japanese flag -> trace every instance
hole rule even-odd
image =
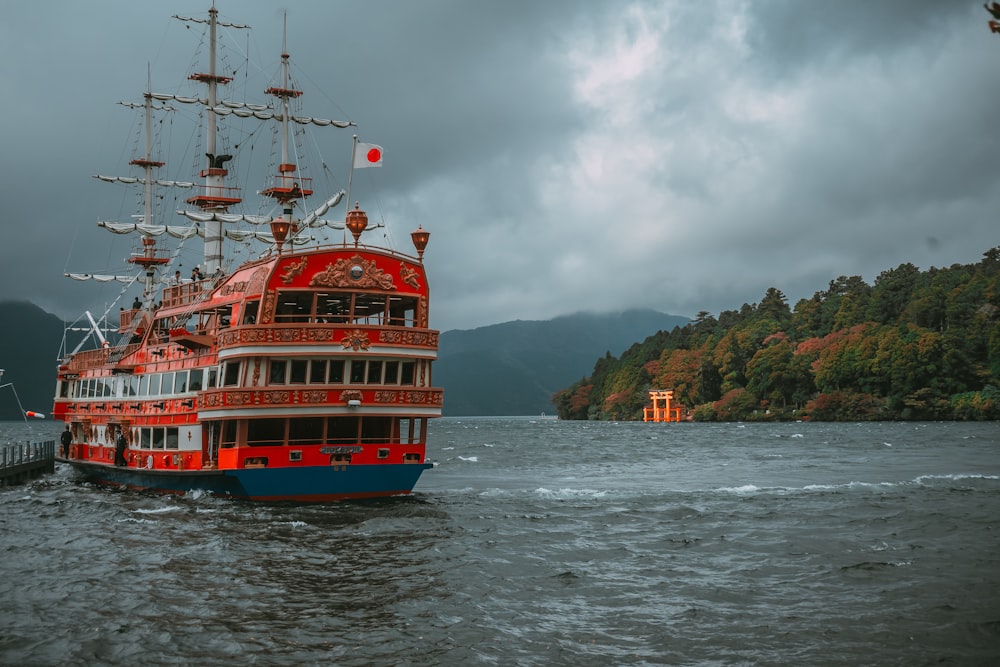
[[[383,151],[381,146],[365,143],[358,143],[356,149],[353,168],[376,167],[382,167]]]

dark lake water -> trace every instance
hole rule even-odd
[[[1000,424],[942,423],[844,424],[685,424],[587,423],[521,418],[446,418],[432,422],[429,456],[440,465],[426,472],[410,498],[316,506],[258,505],[199,496],[163,497],[101,489],[77,482],[67,467],[27,485],[0,489],[0,665],[992,665],[1000,664]],[[58,425],[0,424],[0,440],[55,438]]]

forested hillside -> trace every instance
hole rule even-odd
[[[562,419],[641,420],[649,389],[670,389],[694,420],[993,420],[1000,416],[1000,250],[993,247],[978,264],[921,270],[909,263],[882,272],[871,286],[858,276],[838,277],[824,290],[790,308],[782,291],[770,287],[759,304],[744,304],[739,311],[724,311],[716,318],[703,311],[690,324],[653,335],[616,358],[608,355],[596,362],[592,375],[555,394],[553,400]]]

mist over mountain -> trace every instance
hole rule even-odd
[[[513,321],[467,330],[445,331],[441,335],[438,361],[434,365],[433,384],[445,389],[445,416],[555,414],[550,398],[559,389],[591,373],[595,360],[609,353],[616,356],[635,343],[660,330],[686,325],[690,319],[649,310],[629,310],[612,314],[579,313],[543,321]],[[12,383],[23,408],[48,414],[52,407],[56,368],[65,326],[61,319],[26,301],[0,301],[0,315],[7,326],[0,328],[0,368],[6,369],[1,384]],[[0,420],[23,419],[12,387],[0,388]]]
[[[434,365],[434,384],[445,388],[444,414],[450,416],[482,416],[553,414],[552,394],[569,384],[591,373],[596,360],[609,353],[615,357],[634,344],[659,331],[687,325],[689,318],[644,309],[634,309],[612,314],[579,313],[542,321],[513,321],[467,330],[454,330],[441,333],[438,361]]]

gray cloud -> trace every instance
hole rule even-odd
[[[738,308],[777,286],[795,303],[844,273],[872,280],[884,269],[909,261],[924,268],[977,261],[998,240],[992,213],[1000,202],[995,124],[1000,86],[1000,38],[989,33],[981,4],[929,2],[535,2],[383,1],[338,3],[304,0],[288,4],[289,48],[309,115],[357,120],[357,134],[386,148],[386,167],[356,173],[353,194],[402,249],[418,223],[433,233],[427,253],[436,327],[466,328],[515,319],[541,319],[575,311],[647,306],[682,315]],[[149,67],[155,90],[172,89],[196,68],[197,33],[167,15],[203,15],[208,4],[189,0],[164,6],[118,0],[58,1],[10,6],[0,29],[0,76],[9,92],[2,158],[5,243],[0,247],[0,281],[9,297],[25,297],[69,319],[115,299],[116,287],[72,284],[62,272],[120,272],[131,243],[95,229],[97,219],[126,218],[137,210],[130,192],[92,180],[92,173],[124,174],[140,126],[116,100],[140,100]],[[227,46],[250,52],[250,68],[235,60],[234,97],[258,90],[258,74],[275,72],[281,45],[281,9],[270,3],[221,3],[223,17],[254,26]],[[187,112],[168,121],[170,177],[191,178],[198,148],[186,140]],[[332,188],[345,186],[351,130],[323,149]],[[249,173],[265,160],[242,139],[237,171]],[[186,271],[199,260],[193,245],[178,256]]]

